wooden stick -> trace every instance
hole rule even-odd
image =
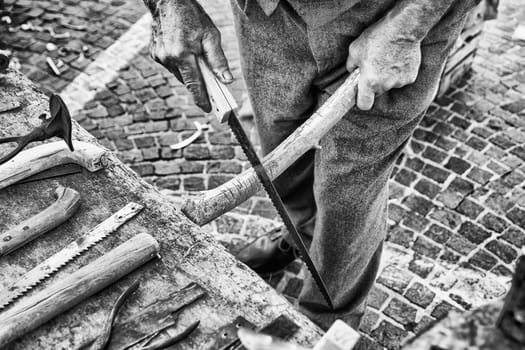
[[[27,298],[10,310],[0,315],[0,348],[69,309],[118,280],[156,256],[159,251],[159,243],[151,236],[144,233],[136,236],[87,265],[31,297]]]
[[[102,169],[105,165],[106,161],[106,150],[91,143],[77,141],[73,142],[75,151],[71,152],[63,141],[59,141],[40,145],[20,152],[17,156],[0,166],[0,189],[7,187],[21,180],[38,173],[56,166],[71,163],[78,164],[92,172]]]
[[[317,145],[323,136],[354,106],[359,73],[356,69],[335,92],[318,110],[275,149],[263,159],[263,165],[272,180],[276,178],[281,174],[305,153]],[[207,223],[237,206],[262,189],[254,170],[250,168],[230,181],[216,188],[187,199],[183,205],[182,210],[189,219],[201,226]]]
[[[0,235],[0,257],[6,255],[63,223],[71,217],[79,207],[80,196],[78,192],[70,188],[66,188],[59,186],[55,192],[56,202],[44,210],[19,224],[6,232]]]

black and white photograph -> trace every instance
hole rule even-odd
[[[525,1],[515,0],[0,0],[0,350],[525,350]]]

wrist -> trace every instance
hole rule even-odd
[[[426,36],[433,26],[437,24],[455,0],[442,0],[438,1],[430,0],[402,0],[393,7],[381,21],[388,31],[394,35],[396,39],[412,42],[421,42]]]

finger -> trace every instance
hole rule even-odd
[[[184,83],[183,79],[179,70],[177,67],[177,60],[170,56],[165,58],[163,62],[162,62],[165,68],[167,69],[176,77],[179,82]]]
[[[167,52],[165,48],[164,41],[157,36],[152,36],[150,47],[150,55],[154,60],[162,65],[176,77],[179,82],[183,83],[182,77],[177,67],[178,63],[176,58],[172,55]]]
[[[217,33],[205,35],[202,41],[203,54],[207,61],[210,67],[222,83],[228,84],[233,81],[233,76],[229,68],[228,63],[222,48],[221,43],[220,35],[217,31]]]
[[[347,57],[346,65],[347,71],[351,73],[352,72],[357,68],[358,68],[359,64],[358,60],[354,54],[353,53],[355,49],[353,49],[352,45],[350,45],[349,50],[348,59]]]
[[[374,92],[371,86],[365,78],[361,77],[358,83],[357,100],[356,104],[359,109],[367,111],[373,107],[374,101]]]
[[[149,51],[152,58],[156,61],[160,63],[159,50],[162,42],[161,37],[160,25],[158,21],[154,18],[152,22],[151,37],[149,48]]]
[[[207,112],[211,112],[211,107],[208,95],[205,86],[203,78],[199,68],[197,62],[195,55],[191,55],[179,60],[178,69],[182,78],[183,83],[193,96],[195,102],[203,111]]]
[[[352,56],[353,55],[349,55],[346,63],[346,67],[347,71],[351,73],[352,72],[356,69],[358,68],[358,64],[357,60],[353,59]]]

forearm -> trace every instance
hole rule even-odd
[[[449,9],[458,1],[470,1],[468,0],[403,0],[396,3],[394,7],[382,20],[385,25],[391,30],[395,32],[396,36],[401,39],[405,39],[411,41],[422,41],[434,25],[436,25]],[[477,1],[471,1],[473,4]]]

